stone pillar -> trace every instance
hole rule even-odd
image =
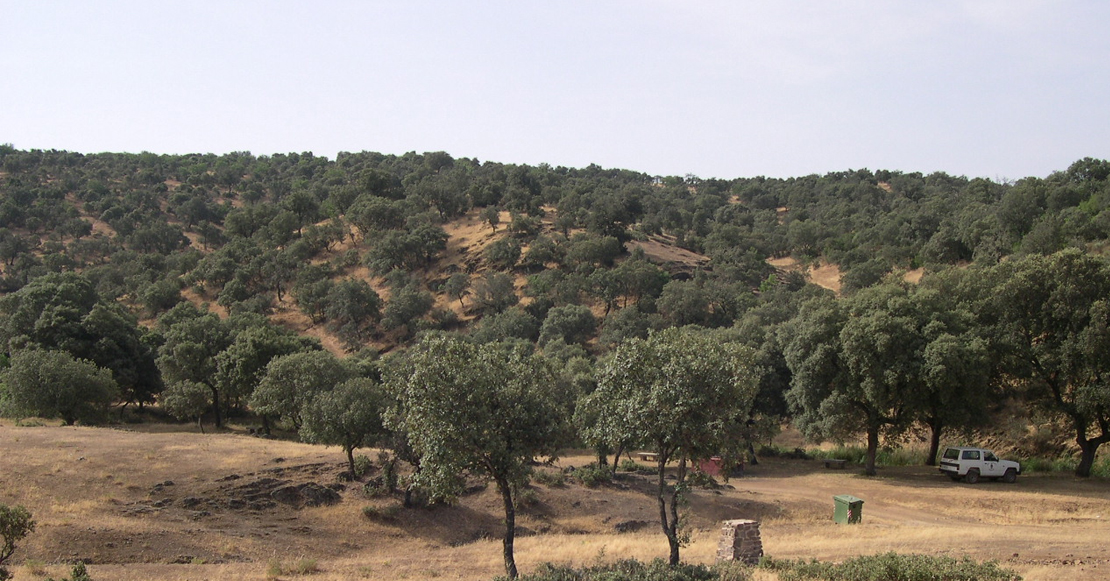
[[[751,565],[757,564],[763,555],[762,545],[759,528],[759,522],[751,520],[729,520],[723,522],[717,555],[718,560],[738,560]]]

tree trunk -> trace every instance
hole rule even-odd
[[[666,501],[665,466],[669,456],[660,450],[657,462],[658,477],[657,482],[658,487],[657,494],[661,527],[668,541],[670,549],[668,563],[673,566],[679,563],[679,558],[680,545],[677,533],[678,520],[677,513],[677,497],[680,492],[678,482],[672,491],[670,507]],[[685,461],[683,457],[679,467],[679,478],[683,475],[685,467]]]
[[[505,513],[505,535],[503,541],[503,550],[506,572],[507,576],[511,579],[516,579],[518,574],[514,556],[515,521],[515,509],[512,498],[512,492],[510,483],[506,480],[499,477],[496,481],[502,497]]]
[[[350,477],[353,482],[356,477],[355,469],[355,465],[353,453],[354,447],[349,447],[351,448],[346,448],[346,452],[348,461]]]
[[[941,436],[943,429],[943,423],[939,420],[935,419],[927,423],[931,429],[930,447],[926,461],[926,466],[937,466],[937,458]]]
[[[877,475],[876,466],[876,459],[879,435],[879,431],[878,426],[873,425],[868,427],[867,437],[868,439],[866,456],[865,471],[866,475],[873,476]]]
[[[219,428],[223,425],[220,407],[219,390],[214,387],[210,387],[212,394],[213,406],[215,414],[215,421],[214,421],[216,428]]]
[[[677,471],[675,484],[672,492],[670,506],[670,530],[668,535],[668,539],[670,551],[668,562],[672,567],[678,565],[680,561],[680,549],[681,543],[678,534],[679,519],[678,514],[679,495],[682,494],[682,485],[685,481],[686,469],[686,459],[684,454],[680,459]]]
[[[672,558],[676,552],[675,544],[670,526],[665,495],[665,470],[666,458],[664,454],[660,453],[657,460],[657,500],[658,504],[661,528],[667,538],[671,548]]]
[[[1080,446],[1081,453],[1080,461],[1075,471],[1076,476],[1086,478],[1091,476],[1091,473],[1098,449],[1101,445],[1110,441],[1110,433],[1103,431],[1099,437],[1087,439],[1086,425],[1080,425],[1078,417],[1076,420],[1077,434],[1076,442]]]

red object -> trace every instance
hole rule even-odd
[[[718,456],[714,456],[710,458],[698,461],[698,470],[706,474],[715,477],[720,475],[723,464],[722,458]]]

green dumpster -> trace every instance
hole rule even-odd
[[[862,507],[864,502],[862,499],[849,495],[837,495],[833,497],[834,499],[834,522],[838,524],[859,524],[862,520]]]

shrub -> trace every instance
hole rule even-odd
[[[851,464],[860,464],[864,463],[866,455],[866,449],[858,446],[845,446],[841,445],[831,450],[812,450],[807,453],[811,458],[828,459],[836,459],[845,460]]]
[[[807,580],[844,581],[1020,581],[1021,577],[1011,570],[1001,568],[994,561],[979,563],[968,558],[956,559],[950,557],[919,555],[902,555],[892,552],[883,554],[857,557],[837,564],[815,561],[776,560],[766,556],[759,567],[777,572],[780,581],[803,581]]]
[[[512,495],[513,496],[514,504],[517,508],[532,506],[536,505],[539,501],[537,492],[532,488],[515,488]]]
[[[30,512],[22,506],[10,507],[0,503],[0,544],[0,581],[11,579],[11,574],[3,565],[14,552],[16,547],[16,542],[21,540],[35,530],[35,523]]]
[[[767,458],[801,459],[820,458],[827,457],[825,452],[819,450],[815,450],[808,453],[804,450],[800,448],[795,448],[791,451],[774,446],[762,445],[758,451],[757,456]]]
[[[78,561],[72,567],[71,572],[69,577],[64,577],[60,579],[56,580],[49,578],[45,581],[92,581],[92,578],[88,574],[86,566],[84,562]]]
[[[656,559],[647,564],[634,560],[623,560],[613,563],[577,569],[568,566],[545,563],[538,566],[535,572],[529,575],[521,575],[518,579],[523,581],[748,581],[751,577],[751,569],[738,562],[722,562],[710,567],[704,565],[682,564],[672,567],[661,559]],[[497,577],[498,581],[506,581],[507,577]]]
[[[636,462],[633,460],[627,458],[620,461],[617,467],[617,471],[626,472],[641,474],[652,474],[656,473],[656,469]]]
[[[382,521],[389,521],[395,518],[400,510],[399,506],[393,505],[383,508],[376,507],[371,505],[363,506],[362,512],[365,517],[371,520]]]
[[[38,577],[44,577],[46,572],[45,564],[43,561],[35,559],[28,559],[24,561],[24,566],[29,574]]]
[[[584,485],[590,487],[594,487],[604,483],[610,483],[612,480],[612,471],[608,466],[600,465],[596,463],[590,463],[574,471],[573,474],[574,478]]]
[[[719,486],[715,479],[710,475],[706,473],[698,471],[692,471],[687,478],[687,482],[689,486],[702,488],[713,489],[719,488]]]
[[[320,571],[318,563],[315,559],[306,558],[302,558],[295,561],[288,563],[275,559],[271,559],[268,563],[266,575],[268,579],[276,579],[283,575],[309,575]]]
[[[883,448],[878,451],[876,460],[877,464],[885,466],[920,466],[925,465],[926,461],[927,450],[920,448]]]
[[[1042,457],[1032,457],[1034,458],[1023,459],[1020,461],[1023,473],[1044,472],[1052,471],[1052,461]]]
[[[356,477],[362,477],[368,474],[373,466],[373,463],[370,458],[365,455],[357,455],[354,459],[354,471]]]
[[[1078,461],[1073,457],[1063,456],[1052,458],[1040,456],[1025,458],[1019,458],[1023,473],[1046,472],[1073,472],[1076,468]],[[1095,463],[1092,469],[1092,474],[1102,476],[1110,475],[1106,472],[1110,465],[1110,460],[1104,459]]]
[[[532,473],[532,480],[538,483],[551,487],[560,487],[565,486],[565,477],[564,473],[560,471],[539,470]]]
[[[1110,457],[1104,457],[1097,461],[1092,468],[1092,475],[1104,478],[1110,477]]]

